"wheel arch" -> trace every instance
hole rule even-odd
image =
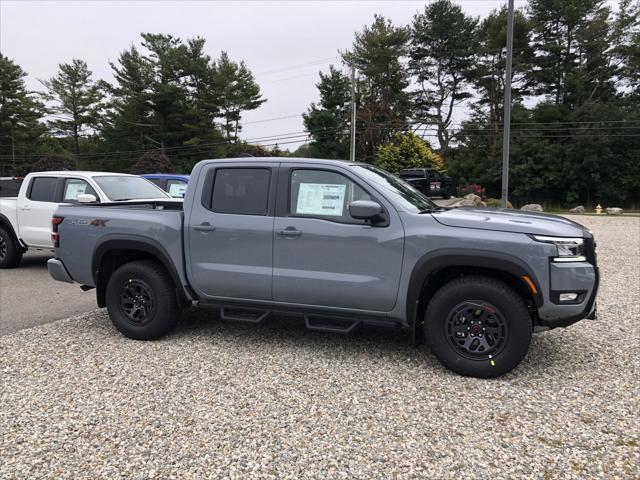
[[[406,318],[412,331],[414,343],[418,343],[421,337],[422,319],[426,310],[429,300],[438,289],[453,278],[468,274],[480,274],[501,280],[508,284],[530,303],[534,310],[543,305],[543,299],[538,279],[531,269],[520,259],[511,255],[499,252],[474,250],[470,249],[442,249],[427,254],[419,259],[411,273],[407,292],[406,311]],[[523,277],[530,277],[538,293],[533,293]]]
[[[20,250],[25,251],[25,249],[21,243],[10,220],[4,214],[0,214],[0,226],[6,229],[12,237],[17,246]]]
[[[179,302],[184,306],[192,304],[193,295],[182,282],[177,270],[169,255],[161,245],[150,239],[124,239],[120,238],[107,240],[99,245],[94,252],[91,265],[94,282],[96,286],[96,292],[98,307],[106,306],[105,294],[106,286],[111,275],[119,266],[137,260],[152,260],[162,266],[170,276],[174,284]]]

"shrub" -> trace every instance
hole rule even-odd
[[[397,133],[389,143],[377,147],[374,164],[380,168],[397,175],[402,169],[411,168],[434,168],[440,172],[444,172],[445,168],[442,158],[432,150],[427,142],[414,133]]]
[[[458,190],[459,196],[464,196],[472,193],[479,196],[484,200],[486,191],[486,189],[480,185],[475,183],[473,184],[469,184],[461,186]]]
[[[173,173],[175,170],[174,166],[167,156],[159,150],[151,150],[144,153],[140,158],[133,166],[130,173],[136,174],[159,173]]]
[[[32,164],[31,172],[53,171],[70,170],[71,168],[71,163],[65,156],[59,155],[47,155],[40,158]]]
[[[486,203],[488,207],[493,207],[500,208],[501,206],[501,200],[499,199],[490,198],[484,201]],[[513,204],[509,201],[507,201],[507,208],[513,208]]]

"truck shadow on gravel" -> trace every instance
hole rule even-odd
[[[330,355],[341,358],[362,356],[379,359],[384,358],[394,363],[402,362],[431,371],[459,376],[441,366],[425,343],[414,346],[409,332],[399,329],[363,326],[348,334],[332,333],[306,330],[302,319],[294,316],[275,316],[260,325],[221,320],[216,311],[190,310],[185,312],[175,329],[164,341],[196,341],[234,343],[240,348],[262,349],[266,352],[271,352],[275,349],[302,349],[303,353]],[[569,361],[575,374],[576,368],[592,368],[594,359],[587,341],[574,332],[570,340],[558,331],[534,335],[529,353],[517,369],[493,381],[512,380],[525,377],[529,380],[538,376],[548,376],[551,372],[562,377]]]

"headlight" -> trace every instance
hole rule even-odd
[[[558,256],[552,259],[555,262],[581,262],[587,260],[585,255],[584,240],[580,238],[552,237],[548,236],[538,236],[534,235],[533,237],[536,241],[554,244],[557,248]]]

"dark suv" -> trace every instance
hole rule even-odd
[[[455,189],[453,181],[451,177],[442,174],[434,169],[424,168],[413,168],[409,169],[400,170],[399,177],[407,182],[424,194],[429,197],[439,196],[445,199],[448,199],[455,195]]]

